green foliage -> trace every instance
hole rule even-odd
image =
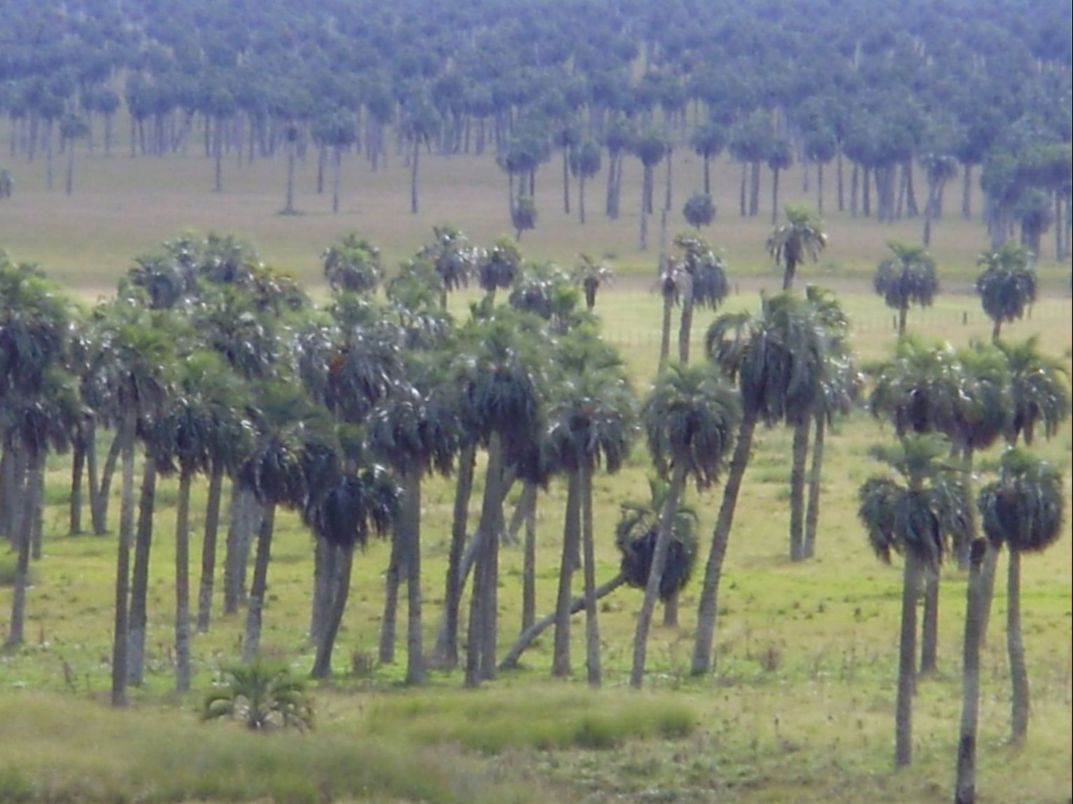
[[[1055,466],[1023,450],[1011,449],[1004,453],[999,468],[999,479],[981,489],[978,499],[983,529],[996,549],[1005,543],[1022,551],[1037,552],[1046,549],[1061,536],[1064,514],[1063,475]]]
[[[229,667],[224,671],[228,678],[224,686],[208,693],[204,702],[201,715],[203,720],[226,718],[241,721],[249,730],[260,731],[286,728],[311,729],[314,724],[314,711],[312,698],[307,694],[305,682],[295,677],[285,665],[258,657],[248,664]]]

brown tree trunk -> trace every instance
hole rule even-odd
[[[910,764],[912,756],[912,700],[914,689],[916,638],[916,601],[918,593],[920,570],[920,561],[911,550],[906,552],[903,579],[902,605],[899,649],[899,658],[895,720],[895,764],[900,767]]]
[[[822,471],[826,426],[827,422],[824,414],[820,413],[815,416],[815,427],[808,493],[807,509],[805,517],[803,558],[814,558],[822,485]]]
[[[963,682],[962,709],[957,757],[957,771],[955,789],[955,804],[972,804],[975,799],[975,768],[980,686],[980,650],[982,639],[982,618],[984,598],[986,591],[982,570],[985,554],[989,549],[986,540],[978,539],[973,544],[968,577],[963,658]]]
[[[412,685],[421,684],[425,677],[425,668],[423,640],[420,548],[421,510],[421,476],[418,470],[403,476],[406,542],[405,552],[406,556],[405,572],[407,587],[407,602],[408,614],[406,683]]]
[[[920,673],[924,674],[934,672],[937,667],[938,620],[940,583],[940,572],[937,567],[927,569],[924,574],[924,598],[922,627]]]
[[[247,616],[242,647],[242,662],[248,663],[258,656],[264,605],[267,591],[267,573],[270,557],[276,507],[275,503],[265,502],[264,512],[258,533],[257,550],[248,602]]]
[[[327,574],[334,579],[335,587],[331,595],[331,605],[324,622],[323,627],[317,635],[315,660],[311,676],[318,679],[328,678],[331,671],[331,658],[335,641],[340,627],[341,621],[347,603],[352,567],[353,549],[328,549],[327,554],[338,558],[339,565]]]
[[[451,537],[445,586],[443,622],[435,650],[436,662],[449,669],[456,667],[458,662],[458,628],[462,580],[461,567],[467,528],[469,499],[471,495],[475,464],[476,445],[470,444],[463,448],[460,454],[452,521]]]
[[[43,454],[34,454],[25,463],[26,467],[24,487],[26,491],[21,496],[21,500],[15,501],[15,512],[13,529],[14,545],[17,552],[15,568],[10,625],[5,645],[9,647],[21,645],[24,640],[25,608],[26,594],[29,584],[29,568],[35,504],[33,498],[34,476],[44,462]]]
[[[805,476],[808,453],[808,441],[812,415],[805,414],[794,426],[792,445],[792,459],[790,481],[789,555],[791,561],[800,561],[805,558],[804,539]]]
[[[152,543],[157,474],[155,462],[147,457],[144,462],[135,539],[133,570],[131,584],[127,667],[129,685],[141,686],[144,680],[144,661],[147,627],[147,604],[149,580],[149,565]]]
[[[679,465],[674,467],[665,502],[660,517],[660,523],[641,610],[638,615],[633,648],[633,659],[630,678],[630,686],[639,690],[643,683],[649,629],[664,570],[679,498],[686,479],[686,466]]]
[[[583,464],[579,472],[581,520],[581,531],[583,550],[583,567],[586,608],[586,664],[588,684],[595,688],[602,684],[602,672],[600,650],[600,638],[596,600],[595,567],[595,539],[594,534],[592,478],[593,468],[592,464]]]
[[[115,614],[113,639],[111,703],[115,707],[127,706],[128,597],[130,577],[130,556],[134,515],[134,452],[136,432],[136,410],[130,405],[124,415],[119,434],[122,446],[122,472],[120,525],[117,552],[117,566],[115,592]]]
[[[695,675],[709,672],[712,665],[712,648],[717,616],[718,593],[722,570],[739,492],[749,458],[756,421],[755,417],[746,412],[740,425],[737,441],[724,488],[724,493],[715,527],[701,591],[691,672]]]
[[[1008,544],[1007,629],[1007,643],[1012,693],[1011,698],[1011,740],[1015,745],[1023,742],[1027,733],[1030,708],[1028,675],[1025,662],[1024,647],[1020,611],[1020,566],[1021,552],[1014,544]]]
[[[209,630],[213,597],[219,517],[222,497],[223,470],[214,467],[210,474],[205,517],[198,599],[197,626],[198,632],[205,633]]]

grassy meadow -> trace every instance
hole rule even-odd
[[[901,571],[877,562],[855,517],[857,488],[877,467],[867,449],[891,436],[860,410],[836,425],[828,440],[816,559],[793,565],[787,559],[789,431],[760,432],[741,495],[721,591],[714,675],[694,679],[688,672],[697,597],[696,580],[682,594],[680,628],[653,627],[645,692],[626,689],[638,590],[620,589],[602,602],[600,622],[607,684],[597,693],[584,687],[583,621],[574,618],[574,680],[551,680],[551,631],[522,657],[523,666],[476,691],[461,691],[461,674],[432,673],[425,689],[404,688],[402,666],[375,665],[387,544],[375,543],[356,557],[350,602],[336,647],[333,679],[315,688],[318,724],[312,733],[251,735],[230,724],[200,724],[196,713],[203,695],[238,656],[243,618],[216,618],[210,632],[193,638],[194,691],[182,697],[173,692],[174,481],[161,481],[152,561],[146,682],[125,713],[108,708],[115,538],[67,535],[68,457],[49,458],[43,558],[32,567],[26,646],[0,655],[0,800],[736,801],[931,801],[951,798],[958,727],[965,578],[952,565],[944,570],[938,674],[921,679],[914,706],[914,765],[893,771],[893,721]],[[345,162],[342,213],[330,213],[330,196],[313,194],[313,158],[300,169],[299,216],[282,217],[283,162],[225,163],[224,194],[211,193],[212,163],[198,156],[130,159],[119,148],[111,158],[78,156],[75,194],[64,196],[59,158],[54,191],[44,190],[44,162],[12,162],[16,195],[0,202],[0,243],[17,260],[37,261],[83,300],[110,291],[133,257],[186,227],[237,233],[255,242],[266,260],[319,287],[319,251],[352,228],[381,245],[389,265],[416,251],[435,223],[450,221],[484,244],[507,229],[506,179],[488,156],[423,159],[421,214],[408,213],[408,171],[399,158],[375,174],[356,156]],[[1073,553],[1068,531],[1049,552],[1023,561],[1023,617],[1033,708],[1028,740],[1020,750],[1009,746],[1009,686],[1005,649],[1004,559],[984,655],[977,788],[981,801],[1056,802],[1070,799],[1073,757],[1071,599]],[[661,302],[648,288],[657,255],[658,216],[650,221],[650,251],[637,251],[639,165],[628,164],[622,218],[610,223],[602,215],[603,173],[590,183],[588,225],[564,216],[555,161],[537,177],[540,221],[521,241],[527,255],[570,263],[579,250],[611,257],[620,277],[596,302],[607,339],[619,347],[641,393],[655,370]],[[864,361],[880,359],[894,342],[892,316],[867,284],[889,238],[918,239],[920,220],[885,225],[835,212],[833,168],[826,176],[829,246],[819,265],[804,265],[799,279],[835,287],[851,318],[853,343]],[[957,217],[960,188],[952,182],[932,242],[947,292],[929,310],[909,312],[911,331],[961,344],[990,335],[990,325],[968,289],[985,240],[982,224]],[[305,675],[313,662],[307,633],[312,585],[312,536],[289,511],[278,518],[261,646]],[[736,289],[727,309],[753,307],[760,287],[775,287],[780,277],[762,248],[770,227],[770,185],[764,185],[760,217],[737,218],[737,168],[723,161],[714,175],[719,217],[703,234],[724,250]],[[426,642],[434,640],[443,593],[453,487],[440,479],[426,483],[423,542]],[[619,476],[595,478],[598,584],[619,569],[613,534],[620,502],[646,498],[650,462],[641,444]],[[1012,340],[1038,332],[1047,351],[1069,360],[1073,337],[1066,265],[1041,261],[1044,293],[1027,318],[1003,329]],[[553,609],[565,487],[556,481],[538,501],[538,616]],[[521,612],[521,545],[501,551],[501,652],[508,648]],[[681,228],[681,202],[699,183],[699,160],[679,150],[675,166],[676,198],[669,231]],[[1065,468],[1068,512],[1073,434],[1068,425],[1037,449]],[[718,488],[686,498],[698,513],[705,554],[722,490]],[[0,546],[0,612],[9,612],[14,556]],[[805,201],[798,167],[783,177],[783,200]],[[193,533],[199,533],[206,489],[201,484],[191,508]],[[984,479],[998,460],[995,449],[977,458]],[[694,333],[698,347],[712,313],[698,312]],[[460,315],[473,292],[451,299]]]

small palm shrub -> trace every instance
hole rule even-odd
[[[312,728],[314,723],[313,701],[306,691],[305,681],[293,675],[286,665],[261,658],[257,658],[248,664],[234,666],[224,669],[229,678],[225,685],[214,689],[206,696],[202,711],[202,720],[222,718],[241,720],[249,730],[262,731],[293,727],[302,731]]]

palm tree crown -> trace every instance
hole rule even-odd
[[[777,227],[767,241],[766,246],[774,261],[784,266],[783,291],[792,287],[797,266],[807,259],[814,261],[827,245],[827,236],[821,228],[821,224],[807,208],[788,204],[785,208],[787,221]]]

